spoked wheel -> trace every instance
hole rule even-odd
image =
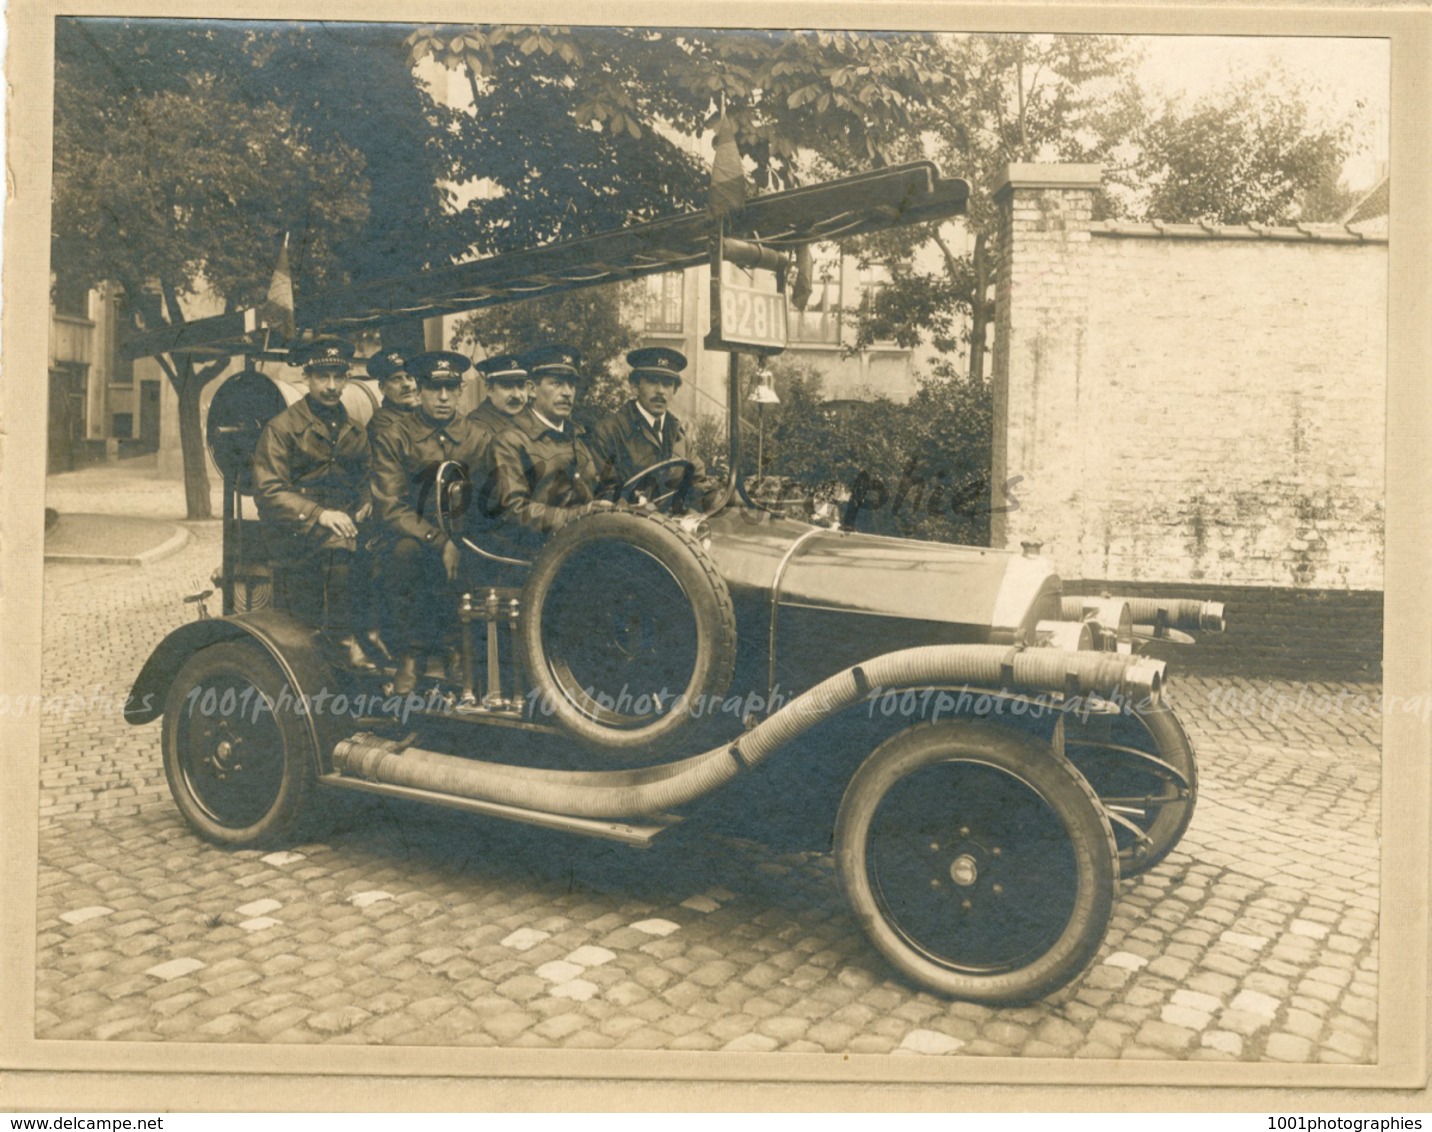
[[[165,770],[173,798],[188,823],[205,839],[230,847],[265,846],[282,842],[295,832],[316,785],[311,741],[292,705],[293,689],[284,700],[286,684],[281,671],[258,646],[243,642],[224,642],[201,649],[180,669],[166,700],[162,738]]]
[[[1110,919],[1118,872],[1111,830],[1087,783],[1048,747],[1024,735],[977,721],[912,727],[883,744],[856,772],[842,801],[835,836],[838,869],[848,900],[876,947],[900,972],[932,991],[977,1002],[1003,1004],[1032,1000],[1065,984],[1082,971],[1101,945]]]
[[[1174,711],[1161,705],[1116,716],[1092,716],[1084,723],[1071,716],[1066,719],[1065,748],[1067,756],[1094,789],[1109,816],[1119,851],[1121,876],[1132,876],[1145,872],[1164,859],[1186,832],[1194,811],[1198,786],[1196,759],[1190,742]]]

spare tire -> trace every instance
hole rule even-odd
[[[697,537],[670,518],[651,512],[609,511],[593,513],[566,524],[542,549],[524,586],[520,643],[536,719],[551,718],[568,733],[594,749],[628,755],[660,755],[702,718],[712,718],[712,701],[725,695],[735,670],[736,618],[727,585]]]

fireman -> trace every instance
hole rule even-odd
[[[393,692],[404,695],[412,691],[422,672],[423,657],[448,651],[444,635],[451,624],[462,562],[461,551],[436,522],[432,483],[439,464],[455,460],[471,474],[481,455],[481,433],[458,412],[458,401],[469,359],[453,352],[434,351],[413,357],[407,364],[418,383],[419,404],[373,438],[372,494],[376,518],[383,528],[378,547],[382,556],[380,592],[387,594],[398,658]]]
[[[670,410],[670,401],[682,383],[681,373],[688,361],[679,351],[666,347],[645,347],[627,353],[633,397],[622,406],[605,414],[594,427],[590,444],[600,470],[600,495],[613,499],[627,482],[645,469],[674,458],[690,459],[693,468],[673,467],[650,478],[644,485],[647,496],[656,497],[672,491],[685,492],[695,486],[703,496],[723,485],[706,479],[702,463],[690,457],[684,425]]]
[[[580,514],[611,506],[607,501],[594,502],[597,481],[597,464],[571,414],[582,378],[580,353],[573,347],[553,344],[527,351],[520,359],[529,376],[529,404],[513,418],[513,426],[498,436],[490,446],[495,499],[507,534],[530,546]]]
[[[369,376],[377,380],[383,396],[382,402],[369,421],[367,429],[370,440],[396,420],[408,414],[417,406],[419,399],[416,379],[409,373],[407,356],[397,349],[389,349],[367,359],[366,367]]]
[[[363,585],[349,586],[359,542],[359,528],[372,512],[368,488],[370,453],[366,432],[350,419],[342,402],[354,349],[350,342],[334,337],[318,337],[298,353],[293,362],[302,364],[308,387],[308,394],[268,422],[259,438],[253,457],[255,497],[260,517],[270,523],[270,546],[290,609],[321,622],[335,640],[345,663],[367,671],[375,668],[356,637],[366,618]],[[366,571],[359,563],[357,578]]]

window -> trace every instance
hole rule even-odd
[[[860,269],[860,299],[862,311],[868,314],[873,312],[881,294],[890,284],[890,271],[884,264],[872,264]],[[887,337],[875,339],[877,344],[893,344],[893,339]]]
[[[647,332],[680,332],[683,328],[684,284],[685,273],[681,271],[668,271],[646,277],[645,328]]]
[[[53,292],[55,313],[62,316],[85,319],[89,318],[89,286],[77,278],[63,273],[57,273]]]
[[[116,289],[114,312],[116,327],[116,346],[110,379],[113,384],[132,385],[134,380],[134,360],[126,356],[123,346],[128,340],[139,332],[136,323],[141,321],[144,326],[158,326],[162,321],[160,314],[160,296],[152,292],[141,292],[137,299],[133,298],[125,291]]]
[[[839,345],[841,340],[841,303],[843,263],[838,248],[833,245],[818,245],[812,248],[811,292],[804,311],[797,310],[794,304],[790,304],[789,341],[793,344],[820,344]]]
[[[118,439],[132,439],[134,435],[133,430],[133,413],[123,412],[125,413],[114,413],[112,417],[112,428],[111,435]]]

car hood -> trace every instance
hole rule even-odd
[[[1002,550],[894,538],[830,529],[748,510],[732,509],[711,518],[709,551],[734,594],[756,590],[774,596],[781,606],[856,613],[975,626],[994,630],[991,639],[1011,639],[1026,622],[1039,598],[1059,591],[1059,580],[1048,560]]]

